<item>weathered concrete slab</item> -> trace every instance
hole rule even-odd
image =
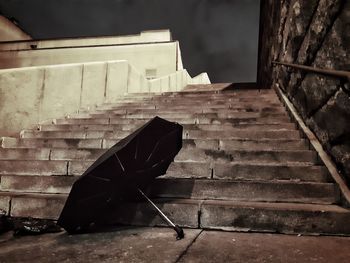
[[[206,177],[210,178],[211,174],[211,170],[210,163],[204,162],[173,162],[168,168],[166,176],[175,177]],[[94,162],[92,161],[73,160],[75,161],[69,161],[68,171],[68,175],[76,175],[74,176],[80,175]]]
[[[212,139],[216,138],[225,139],[254,139],[258,138],[263,139],[299,139],[300,135],[299,131],[285,130],[270,130],[268,131],[260,130],[233,129],[235,130],[210,131],[196,130],[185,130],[184,132],[185,138],[192,139]]]
[[[247,262],[251,263],[270,262],[283,262],[287,263],[296,262],[304,263],[309,262],[315,262],[326,263],[330,262],[345,263],[349,261],[350,251],[344,248],[350,247],[350,237],[338,237],[322,236],[318,237],[254,233],[233,233],[213,231],[203,231],[178,262],[184,263],[189,262],[193,263],[206,262]]]
[[[34,193],[62,193],[69,194],[72,185],[78,177],[60,176],[51,176],[29,175],[22,176],[20,175],[1,175],[1,182],[0,189],[3,191],[21,192]]]
[[[0,149],[0,160],[19,160],[23,159],[30,160],[49,160],[50,153],[50,149],[45,148],[33,149],[24,149],[26,148],[17,149],[9,148],[11,149],[1,148]]]
[[[59,138],[14,138],[4,137],[2,143],[2,147],[7,148],[102,148],[102,139],[77,139],[67,138],[65,139]]]
[[[223,150],[245,150],[245,149],[266,151],[273,150],[303,150],[307,148],[306,140],[298,139],[300,140],[292,139],[278,139],[274,138],[270,139],[260,139],[256,138],[251,140],[229,140],[225,139],[219,141],[219,148]]]
[[[67,118],[63,119],[57,119],[56,122],[58,124],[109,124],[109,119],[107,118],[101,118],[92,120],[91,118]]]
[[[121,125],[123,124],[87,124],[83,125],[75,124],[52,124],[40,125],[40,131],[114,131],[118,130],[125,131],[131,131],[135,130],[144,124],[144,122],[138,123]],[[195,130],[214,131],[239,129],[264,130],[295,130],[295,125],[292,123],[268,124],[238,123],[237,125],[229,124],[218,125],[214,124],[183,124],[184,129],[189,130]]]
[[[203,201],[202,200],[186,199],[173,199],[152,199],[157,206],[174,222],[179,225],[184,227],[199,228],[200,205]],[[151,207],[149,203],[143,202],[131,202],[117,208],[115,212],[110,218],[113,223],[118,223],[128,225],[151,226],[167,226],[166,222],[162,219],[153,207]]]
[[[262,180],[266,181],[271,180],[316,181],[330,181],[330,176],[328,171],[324,166],[301,165],[295,165],[286,163],[284,164],[279,163],[271,164],[253,163],[215,163],[213,169],[213,177],[217,179],[247,180]]]
[[[0,160],[0,165],[1,169],[0,171],[0,175],[9,175],[13,174],[24,175],[31,175],[35,174],[42,175],[67,175],[67,167],[68,165],[66,161],[58,161],[36,160]]]
[[[195,199],[226,200],[268,202],[295,202],[308,203],[331,204],[338,202],[338,192],[334,185],[330,183],[325,183],[293,182],[283,181],[257,182],[222,180],[194,179],[164,179],[158,178],[149,188],[151,196],[165,198],[190,198]]]
[[[2,242],[2,248],[0,252],[0,261],[5,263],[9,262],[13,263],[18,262],[79,262],[89,263],[102,262],[165,262],[175,262],[186,249],[193,241],[200,231],[193,229],[185,229],[186,237],[179,241],[176,240],[172,229],[166,228],[145,228],[137,227],[127,228],[115,228],[114,231],[70,236],[64,232],[55,234],[48,234],[40,236],[30,236],[13,239],[8,239]]]
[[[262,130],[238,129],[233,129],[229,130],[212,131],[204,130],[184,130],[183,135],[184,139],[216,139],[220,138],[225,139],[253,139],[257,138],[266,139],[299,139],[300,135],[299,131],[293,130],[270,130],[266,131]],[[129,135],[131,131],[123,131],[119,130],[111,131],[46,131],[38,131],[26,130],[21,133],[21,138],[50,138],[77,139],[100,139],[104,138],[109,139],[121,139]]]
[[[295,151],[291,150],[281,151],[271,151],[243,150],[231,150],[227,151],[223,150],[200,149],[189,145],[185,145],[181,150],[175,159],[179,161],[201,161],[214,162],[230,162],[234,161],[239,162],[249,161],[254,162],[269,162],[273,163],[278,162],[284,163],[286,162],[290,163],[295,162],[313,163],[317,163],[317,156],[314,152],[310,151],[303,150]]]
[[[15,194],[11,193],[11,208],[10,215],[13,217],[28,217],[50,219],[57,220],[59,215],[62,210],[67,197],[67,194],[28,194],[24,195],[19,193]]]
[[[215,139],[207,140],[199,140],[201,139],[196,140],[188,139],[184,139],[183,142],[183,147],[187,147],[185,146],[188,145],[194,146],[200,149],[207,149],[216,150],[218,149],[219,141]],[[116,139],[104,139],[103,142],[103,147],[101,148],[109,148],[113,146],[114,144],[118,142],[118,140]]]
[[[305,233],[314,234],[350,234],[350,225],[343,222],[350,221],[350,210],[334,205],[303,204],[299,203],[279,203],[257,202],[247,202],[208,200],[203,203],[201,207],[201,227],[209,229],[221,229],[229,231],[251,231],[266,232],[289,233],[296,233],[301,234]]]

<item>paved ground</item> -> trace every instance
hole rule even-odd
[[[185,229],[186,238],[177,242],[173,230],[165,228],[122,228],[111,232],[86,234],[71,236],[65,233],[48,234],[39,236],[13,237],[10,232],[0,236],[0,262],[105,262],[226,262],[331,262],[350,262],[350,237],[319,237],[253,233],[239,233],[215,231],[206,231]]]

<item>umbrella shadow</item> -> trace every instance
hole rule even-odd
[[[194,179],[181,180],[181,183],[176,185],[176,187],[172,185],[173,180],[162,178],[157,180],[147,188],[143,190],[146,194],[167,217],[177,225],[184,226],[189,226],[187,219],[190,213],[195,213],[194,216],[197,216],[197,211],[193,211],[193,206],[194,202],[190,200],[193,197]],[[112,224],[122,225],[145,226],[167,226],[167,223],[162,218],[154,207],[139,193],[134,199],[127,200],[115,206],[115,208],[108,211],[113,211],[109,216]]]

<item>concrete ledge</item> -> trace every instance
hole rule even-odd
[[[284,233],[301,233],[316,234],[320,233],[329,234],[335,234],[339,233],[349,235],[350,233],[350,228],[349,224],[343,223],[350,221],[350,214],[349,210],[337,206],[298,204],[272,203],[245,203],[226,201],[221,202],[213,201],[206,201],[202,204],[201,215],[201,228],[243,231],[273,232]]]
[[[330,174],[338,186],[341,192],[342,198],[341,200],[345,206],[350,207],[350,190],[345,181],[341,176],[338,171],[336,166],[329,155],[323,148],[321,144],[317,138],[312,131],[308,128],[299,115],[293,105],[279,87],[276,86],[275,89],[277,94],[281,99],[290,113],[292,117],[298,124],[302,132],[309,141],[314,150],[317,152],[321,160],[324,164],[328,170]]]

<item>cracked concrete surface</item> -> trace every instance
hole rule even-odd
[[[196,229],[185,229],[186,238],[177,242],[173,230],[168,228],[127,228],[123,227],[113,231],[70,236],[64,232],[37,236],[13,237],[11,232],[4,234],[0,236],[0,262],[105,262],[212,262],[319,262],[349,262],[350,254],[350,237],[312,236],[302,236],[260,233],[244,233],[200,230]]]

